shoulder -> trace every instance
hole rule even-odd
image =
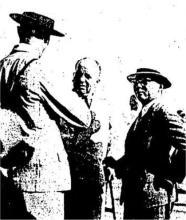
[[[36,65],[31,65],[33,62],[33,64],[37,62],[36,60],[31,57],[25,54],[21,54],[21,55],[17,53],[14,53],[9,55],[0,61],[0,68],[4,68],[6,71],[7,72],[11,71],[16,73],[16,75],[27,68],[31,68],[30,66],[34,67]]]
[[[23,61],[25,65],[26,69],[25,68],[26,71],[31,73],[34,74],[35,73],[36,74],[41,71],[41,64],[39,60],[35,59],[29,59],[24,62],[25,61]]]
[[[165,125],[169,127],[184,127],[185,121],[184,123],[184,119],[179,113],[179,107],[174,103],[167,102],[166,100],[162,99],[154,103],[153,104],[150,109],[152,109],[148,112],[150,112],[150,114],[154,119],[156,123],[162,123],[162,125]]]
[[[160,98],[162,99],[159,99],[153,103],[152,108],[153,111],[156,112],[162,113],[165,116],[170,114],[174,114],[179,115],[177,114],[178,110],[178,106],[171,102],[166,100],[165,98]]]
[[[22,82],[26,81],[28,86],[29,85],[29,81],[30,82],[32,86],[37,82],[38,82],[42,79],[40,78],[44,78],[43,76],[43,72],[39,60],[31,59],[27,59],[23,61],[21,61],[22,65],[22,72],[20,74],[20,79]]]
[[[157,112],[156,116],[160,116],[161,119],[167,124],[169,128],[174,128],[178,131],[180,129],[185,129],[186,127],[186,120],[184,116],[184,111],[179,109],[179,107],[176,103],[166,102],[166,100],[162,100],[158,103],[156,103],[156,104],[153,109],[154,109],[154,112]]]

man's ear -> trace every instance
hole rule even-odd
[[[73,80],[76,74],[76,72],[73,72]]]

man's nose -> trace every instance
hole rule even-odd
[[[84,74],[80,77],[80,82],[85,82],[86,80],[86,78]]]
[[[136,82],[135,87],[138,88],[142,88],[144,86],[142,82]]]

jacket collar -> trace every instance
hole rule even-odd
[[[40,57],[40,53],[38,49],[33,47],[32,45],[23,43],[19,43],[19,44],[14,46],[13,51],[12,49],[11,54],[18,52],[22,52],[29,53],[33,58],[38,59]]]
[[[146,105],[142,107],[141,114],[142,116],[146,114],[150,108],[152,106],[157,104],[158,103],[162,103],[163,96],[162,95],[158,96],[158,97],[154,99]]]

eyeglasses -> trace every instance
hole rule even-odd
[[[139,79],[135,79],[133,82],[133,84],[136,84],[134,85],[141,83],[139,84],[147,85],[147,83],[153,81],[151,78],[143,78]]]

